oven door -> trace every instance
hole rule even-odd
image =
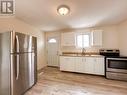
[[[106,61],[106,71],[111,72],[123,73],[127,73],[127,59],[125,58],[107,58]]]

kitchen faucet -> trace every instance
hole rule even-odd
[[[84,55],[86,51],[86,49],[84,48],[82,48],[82,54]]]

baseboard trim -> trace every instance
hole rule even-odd
[[[48,66],[46,67],[58,68],[60,67],[57,66]]]

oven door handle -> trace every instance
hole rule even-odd
[[[108,58],[105,60],[119,60],[117,61],[123,60],[127,61],[127,58]]]

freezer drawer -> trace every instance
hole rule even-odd
[[[11,77],[12,75],[11,80],[11,84],[12,88],[11,86],[12,90],[11,88],[12,94],[10,95],[22,95],[22,94],[36,83],[36,76],[37,76],[36,72],[37,74],[36,69],[36,59],[35,55],[37,54],[33,53],[23,53],[21,54],[12,54],[11,57],[11,72],[12,70]]]

